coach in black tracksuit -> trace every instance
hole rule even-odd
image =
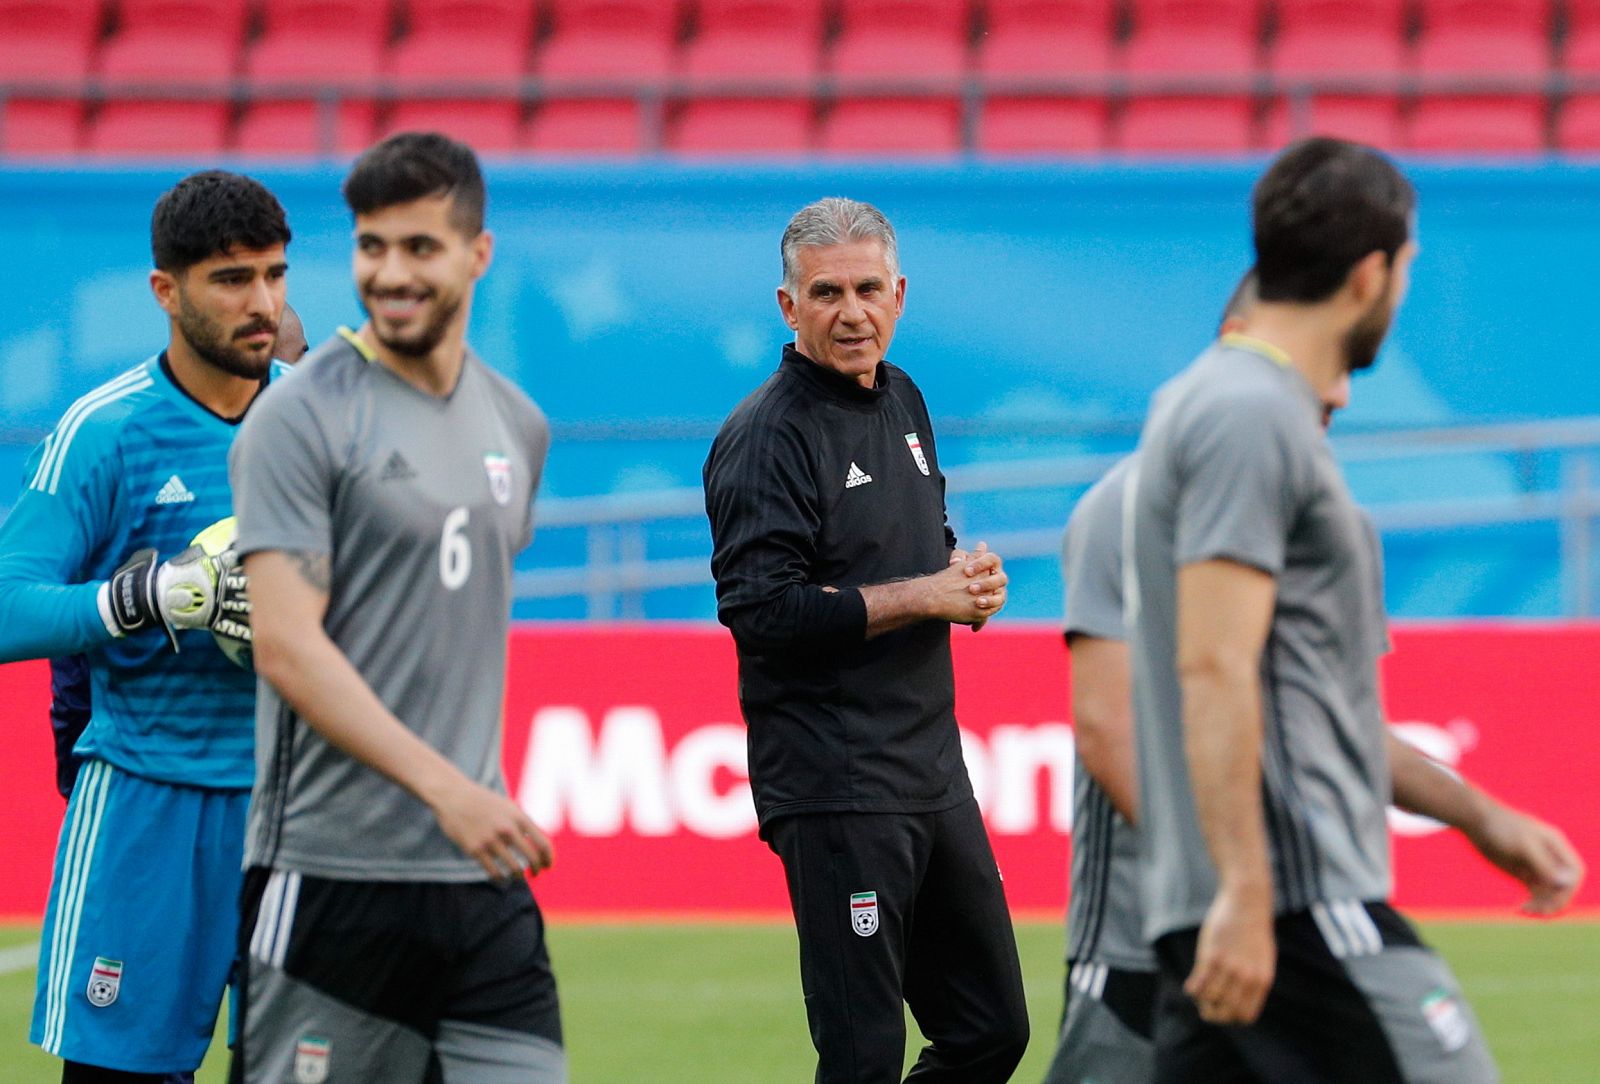
[[[830,198],[799,211],[786,230],[780,307],[797,336],[774,374],[730,415],[713,444],[704,474],[720,615],[738,643],[741,706],[749,729],[749,769],[763,837],[783,861],[799,933],[802,977],[820,1084],[889,1084],[900,1079],[905,1043],[903,999],[929,1042],[907,1080],[964,1084],[1008,1081],[1023,1053],[1028,1027],[1015,941],[994,860],[962,759],[956,724],[949,640],[951,622],[979,626],[1005,604],[1005,577],[997,554],[960,551],[945,519],[944,491],[923,396],[903,371],[883,360],[905,297],[891,226],[869,205]]]

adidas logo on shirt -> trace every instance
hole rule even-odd
[[[397,449],[389,457],[380,475],[380,481],[402,481],[416,477],[416,472],[405,458]]]
[[[178,475],[173,474],[159,491],[155,499],[156,505],[166,505],[193,502],[196,498],[193,492],[188,489]]]
[[[850,465],[845,484],[846,489],[853,488],[873,482],[872,476],[861,470],[857,464],[852,461]]]

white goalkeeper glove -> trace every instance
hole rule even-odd
[[[175,652],[179,648],[176,633],[179,629],[211,628],[217,613],[219,570],[216,558],[195,543],[165,562],[159,562],[156,549],[139,549],[115,571],[99,592],[100,612],[108,628],[119,637],[158,627],[165,633]]]

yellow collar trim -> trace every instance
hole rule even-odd
[[[367,362],[374,362],[378,360],[377,356],[368,344],[361,338],[357,332],[348,327],[339,326],[336,333],[359,352]]]
[[[1221,343],[1226,346],[1252,351],[1262,355],[1282,367],[1287,368],[1292,367],[1293,363],[1291,357],[1278,347],[1261,339],[1235,332],[1221,336]]]

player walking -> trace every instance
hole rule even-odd
[[[239,517],[239,548],[250,574],[259,687],[257,784],[251,809],[240,951],[247,963],[233,1079],[248,1083],[332,1079],[400,1084],[425,1080],[553,1084],[566,1080],[559,1009],[540,912],[521,873],[549,865],[549,841],[506,795],[501,766],[502,707],[513,557],[531,541],[533,503],[548,447],[548,428],[540,409],[465,347],[473,286],[489,267],[493,240],[483,227],[485,190],[472,150],[434,133],[393,136],[362,154],[343,186],[356,225],[355,277],[368,322],[319,346],[253,413],[231,460]]]
[[[82,761],[63,825],[42,940],[31,1040],[64,1060],[63,1081],[151,1081],[198,1067],[208,1046],[231,965],[245,811],[253,775],[254,676],[232,665],[203,631],[214,612],[215,566],[186,548],[197,534],[232,511],[225,461],[240,419],[275,372],[270,353],[284,303],[288,225],[278,202],[259,182],[211,170],[187,177],[158,200],[152,218],[152,291],[171,322],[167,349],[77,400],[28,462],[24,490],[0,531],[0,661],[83,653],[92,685],[93,716],[75,748]]]
[[[1365,147],[1315,138],[1285,150],[1255,187],[1254,224],[1259,300],[1239,335],[1226,337],[1158,392],[1141,441],[1138,472],[1128,495],[1128,591],[1146,924],[1160,966],[1156,1080],[1490,1082],[1496,1071],[1452,975],[1385,902],[1391,883],[1385,810],[1392,792],[1375,666],[1388,641],[1366,529],[1320,429],[1324,398],[1352,371],[1372,364],[1403,294],[1412,257],[1413,190],[1390,162]]]

